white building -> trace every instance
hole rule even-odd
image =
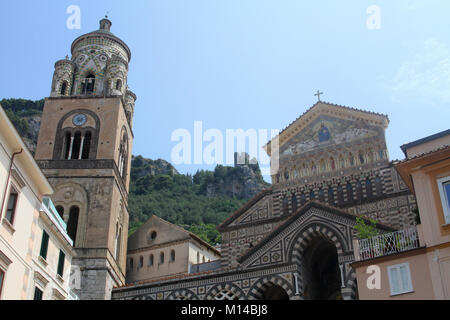
[[[70,293],[69,284],[71,261],[73,255],[72,248],[72,243],[65,230],[65,226],[57,214],[49,198],[44,197],[53,193],[53,189],[43,174],[4,111],[0,107],[0,182],[1,198],[0,221],[0,300],[49,299],[67,299]]]

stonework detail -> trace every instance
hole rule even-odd
[[[352,241],[355,237],[356,216],[378,219],[380,231],[390,231],[414,224],[414,212],[416,202],[388,159],[384,132],[389,122],[386,116],[342,106],[319,102],[307,111],[280,133],[280,171],[272,177],[272,187],[256,196],[222,223],[218,228],[222,235],[220,268],[209,272],[167,280],[120,287],[113,290],[113,299],[155,298],[160,299],[179,297],[195,299],[290,299],[294,300],[311,299],[354,299],[358,297],[354,271],[349,264],[354,261]],[[328,279],[325,285],[317,281],[319,275]],[[265,148],[270,156],[271,152],[269,143]]]

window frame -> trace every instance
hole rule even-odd
[[[0,301],[2,296],[2,291],[5,280],[6,275],[6,271],[1,268],[0,269]]]
[[[438,188],[444,217],[444,225],[449,225],[450,223],[450,199],[448,198],[444,188],[445,183],[446,184],[450,184],[450,176],[448,176],[437,179]]]
[[[15,186],[11,181],[8,194],[8,198],[6,202],[6,206],[3,218],[12,226],[13,226],[15,221],[16,211],[18,206],[19,194],[20,196],[19,188],[15,187]],[[14,204],[12,209],[11,220],[8,219],[7,216],[9,209],[8,210],[10,199],[11,199],[11,195],[13,191],[16,196]]]
[[[57,275],[59,275],[62,279],[64,274],[65,260],[66,256],[63,250],[60,249],[58,260],[57,271]]]
[[[50,235],[43,229],[42,237],[41,240],[41,244],[39,254],[40,257],[46,261],[48,253],[48,246],[50,241]],[[46,241],[45,250],[45,255],[44,257],[43,252],[44,238],[47,238],[44,240]],[[46,237],[45,236],[46,234]]]
[[[43,300],[44,291],[39,288],[40,287],[35,286],[34,295],[33,300],[34,300],[38,301]],[[40,296],[39,298],[41,299],[36,299],[38,290],[40,292]]]
[[[390,290],[390,295],[393,296],[409,293],[414,292],[412,281],[411,273],[409,263],[407,262],[389,266],[387,268]],[[391,273],[394,269],[398,269],[399,270],[401,285],[402,289],[400,291],[396,292],[394,290],[393,281]],[[407,275],[408,283],[407,282],[408,287],[404,290],[404,283],[402,283],[401,278],[401,273],[400,271],[402,266],[405,266]]]

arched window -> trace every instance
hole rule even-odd
[[[360,164],[364,164],[365,162],[364,154],[361,152],[359,154],[359,158]]]
[[[78,206],[72,206],[70,209],[69,214],[69,218],[67,224],[67,232],[69,236],[73,241],[73,245],[75,248],[76,243],[76,239],[78,224],[79,215],[79,211],[80,211]]]
[[[286,181],[289,179],[289,173],[287,169],[285,169],[284,173],[284,177]]]
[[[61,206],[56,206],[56,209],[61,218],[64,219],[64,208]]]
[[[129,260],[130,265],[130,269],[133,270],[134,266],[134,262],[133,258],[130,258],[130,262]]]
[[[331,185],[330,187],[329,185],[328,190],[328,203],[333,206],[334,206],[335,201],[334,200],[334,191]]]
[[[306,196],[304,192],[302,192],[300,198],[300,205],[303,206],[306,202]]]
[[[282,204],[282,210],[283,214],[288,214],[288,199],[286,195],[283,199]]]
[[[378,154],[379,160],[383,160],[384,158],[384,151],[383,150],[379,150]]]
[[[70,154],[72,146],[72,136],[70,132],[66,132],[65,137],[64,143],[65,145],[64,155],[64,159],[70,159],[71,154]]]
[[[116,90],[122,90],[122,80],[120,79],[118,79],[116,83]]]
[[[118,223],[116,223],[116,227],[115,244],[115,258],[116,260],[119,259],[120,255],[120,247],[121,233],[121,229]]]
[[[140,256],[139,261],[139,267],[142,268],[143,267],[144,261],[143,256]]]
[[[91,131],[87,130],[87,131],[81,130],[83,131],[76,131],[74,135],[69,131],[65,133],[64,138],[64,159],[68,160],[85,159],[90,159],[90,151],[91,147],[92,135]]]
[[[60,95],[61,95],[65,96],[67,93],[67,91],[66,93],[68,85],[67,81],[63,81],[61,85]]]
[[[292,208],[293,213],[295,213],[297,210],[297,198],[295,194],[293,194],[291,198]]]
[[[312,162],[311,168],[311,172],[312,174],[316,174],[317,172],[317,168],[314,162]]]
[[[154,264],[154,255],[152,254],[150,254],[149,259],[149,266],[153,266]]]
[[[380,177],[378,175],[375,180],[375,182],[376,192],[377,196],[381,196],[383,193],[382,182]]]
[[[350,153],[349,156],[349,162],[350,166],[354,166],[355,164],[355,159],[352,153]]]
[[[206,262],[205,257],[206,256],[203,256],[202,261],[202,263],[205,263]]]
[[[343,189],[342,185],[339,184],[337,188],[337,197],[338,205],[342,205],[344,202],[344,196]]]
[[[200,262],[200,255],[198,251],[197,253],[197,264],[201,263]]]
[[[347,201],[353,201],[353,188],[351,183],[349,181],[346,186],[347,196]]]
[[[81,155],[81,159],[89,159],[90,150],[91,144],[92,135],[90,131],[86,131],[83,137],[82,138],[82,142],[81,151],[82,149]]]
[[[331,170],[335,170],[336,168],[335,161],[333,157],[331,157],[330,160],[330,164]]]
[[[366,189],[366,194],[367,198],[372,198],[373,194],[372,189],[372,184],[370,178],[367,178],[365,183]]]
[[[356,194],[358,202],[361,202],[363,198],[363,194],[362,185],[360,181],[357,181],[356,186]]]
[[[319,201],[321,202],[325,202],[325,196],[324,191],[321,187],[319,190]]]
[[[310,200],[315,200],[315,195],[314,190],[311,190],[310,193]]]
[[[94,76],[91,72],[83,81],[82,79],[82,94],[86,94],[88,95],[93,93],[94,92],[95,84],[95,74]]]
[[[170,261],[173,262],[175,261],[175,250],[171,250],[170,255]]]
[[[326,170],[326,164],[323,158],[322,160],[321,158],[320,163],[320,168],[321,172],[325,172]]]
[[[123,132],[121,142],[119,148],[119,153],[118,166],[119,172],[123,179],[124,178],[125,178],[127,171],[128,150],[128,140],[126,132]]]
[[[77,131],[74,136],[72,147],[72,152],[70,160],[71,159],[79,159],[80,155],[81,139],[81,132]]]
[[[340,155],[339,161],[340,167],[341,169],[345,168],[345,162],[343,157],[341,156]]]
[[[160,255],[159,264],[163,264],[164,262],[164,252],[161,252]]]

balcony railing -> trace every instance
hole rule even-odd
[[[366,239],[358,240],[360,260],[365,260],[388,255],[406,251],[413,249],[419,248],[420,244],[419,237],[416,227],[412,227],[407,229],[380,235]]]

